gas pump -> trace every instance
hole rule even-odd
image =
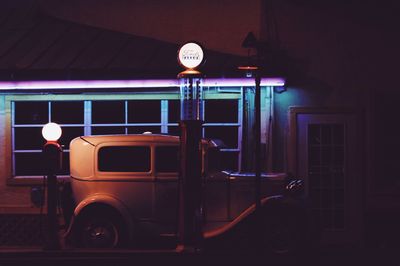
[[[177,249],[181,251],[188,251],[189,249],[196,251],[201,249],[202,231],[202,196],[201,157],[201,142],[203,118],[203,103],[202,74],[196,68],[203,63],[204,55],[201,46],[196,43],[190,42],[182,46],[178,53],[178,62],[187,69],[179,74],[180,84],[181,112],[180,127],[181,131],[180,142],[180,157],[179,202],[179,229],[178,233],[179,237],[179,243]]]

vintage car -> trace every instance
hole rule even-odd
[[[178,228],[178,214],[179,144],[179,137],[166,135],[149,134],[133,135],[82,136],[70,141],[70,169],[72,193],[75,203],[72,220],[68,230],[68,235],[76,245],[86,247],[113,247],[136,244],[149,243],[146,239],[169,238],[176,239]],[[218,238],[238,228],[255,213],[255,175],[250,173],[234,173],[218,169],[218,146],[213,140],[202,140],[203,209],[203,235],[205,240]],[[275,252],[288,252],[299,238],[292,236],[304,231],[302,219],[299,215],[300,202],[294,195],[301,185],[300,181],[294,181],[287,186],[288,176],[283,173],[264,174],[261,178],[261,205],[265,220],[261,230],[267,239],[268,246]]]

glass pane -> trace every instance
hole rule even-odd
[[[222,140],[227,147],[232,148],[237,148],[238,146],[238,129],[237,127],[229,126],[214,126],[210,127],[205,127],[205,138],[216,139]]]
[[[104,147],[99,150],[98,155],[98,165],[99,171],[124,172],[146,172],[150,171],[150,147],[138,146],[113,146],[111,147]]]
[[[205,123],[221,123],[223,122],[228,123],[238,123],[238,100],[205,100]]]
[[[179,172],[179,146],[158,146],[160,147],[156,147],[156,159],[155,163],[157,172]]]
[[[54,122],[61,124],[83,124],[84,122],[84,102],[82,101],[76,101],[70,102],[58,101],[56,102],[51,102],[51,115],[52,113],[51,120]]]
[[[311,124],[309,125],[308,126],[308,139],[309,145],[316,145],[321,144],[320,129],[319,125],[315,125]]]
[[[330,145],[331,143],[331,125],[327,124],[329,125],[321,125],[321,138],[322,144],[326,145]]]
[[[313,189],[321,187],[320,182],[321,177],[319,173],[312,172],[314,173],[309,173],[309,177],[308,175],[309,181],[309,187]]]
[[[179,126],[169,126],[168,129],[168,135],[180,136],[181,132],[181,130]]]
[[[42,102],[15,102],[15,119],[14,123],[17,124],[46,124],[48,121],[48,102],[44,102],[40,101]]]
[[[136,127],[128,127],[128,134],[143,134],[145,132],[150,132],[154,134],[160,134],[161,132],[161,127],[153,126],[138,126]]]
[[[334,124],[336,125],[332,125],[332,138],[333,144],[342,145],[344,144],[344,125],[342,124]]]
[[[59,141],[60,144],[64,146],[62,147],[65,149],[69,149],[69,145],[71,140],[77,137],[85,135],[84,134],[84,128],[82,127],[62,127],[62,135]]]
[[[232,170],[237,171],[238,169],[238,153],[233,151],[233,152],[228,151],[224,151],[220,153],[221,159],[221,166],[223,170]]]
[[[321,149],[318,147],[309,147],[309,151],[308,156],[309,164],[313,166],[317,166],[321,165],[321,153],[320,155]]]
[[[62,159],[62,169],[56,174],[63,175],[69,175],[69,161],[70,163],[69,158],[69,152],[63,152]]]
[[[46,174],[44,172],[43,164],[42,155],[41,151],[36,153],[16,153],[15,156],[15,172],[16,176],[22,176],[26,175],[39,176]]]
[[[15,133],[14,137],[15,147],[16,150],[42,150],[42,148],[45,143],[45,141],[41,133],[42,127],[32,127],[28,128],[15,128]]]
[[[120,123],[125,123],[125,102],[123,101],[93,101],[92,104],[92,123],[95,124],[99,124]]]
[[[321,164],[327,166],[325,165],[330,165],[332,157],[331,158],[332,153],[332,149],[331,146],[324,146],[322,147],[321,148]]]
[[[327,229],[331,229],[333,226],[333,214],[331,210],[322,210],[321,212],[322,224],[323,228]]]
[[[138,100],[134,101],[128,101],[128,123],[161,123],[161,100],[145,100],[141,101]]]
[[[125,134],[125,127],[117,127],[107,126],[103,126],[101,127],[92,127],[92,132],[91,130],[92,135],[102,135],[119,134]]]
[[[324,189],[322,190],[321,199],[321,204],[322,208],[326,209],[330,209],[332,208],[333,200],[333,195],[332,190],[328,189]]]
[[[344,210],[335,210],[334,213],[334,227],[337,229],[344,229],[345,225],[344,220],[345,215],[344,214]]]
[[[168,122],[171,123],[175,123],[179,122],[180,118],[180,100],[168,100]]]

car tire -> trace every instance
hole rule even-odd
[[[78,245],[84,248],[112,248],[123,247],[126,243],[126,236],[125,229],[123,225],[122,220],[119,215],[114,212],[108,211],[93,211],[93,210],[82,214],[79,218],[77,227],[75,233]]]

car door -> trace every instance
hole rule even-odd
[[[164,231],[171,233],[176,233],[177,228],[178,206],[178,180],[180,163],[179,165],[179,145],[158,145],[154,146],[154,159],[155,181],[155,201],[154,210],[156,222],[160,224]]]

